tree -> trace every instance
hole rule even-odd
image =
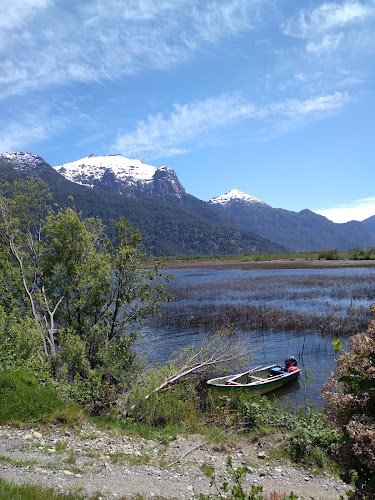
[[[0,272],[3,278],[0,291],[0,305],[10,298],[20,317],[31,317],[40,337],[40,357],[48,361],[52,374],[58,379],[73,382],[65,387],[84,402],[111,397],[116,391],[123,390],[135,365],[136,358],[131,349],[136,337],[137,326],[149,313],[157,311],[160,303],[168,298],[163,288],[163,276],[156,263],[147,270],[140,266],[142,240],[140,234],[124,220],[113,222],[116,233],[116,241],[113,245],[106,236],[102,222],[93,218],[84,220],[81,214],[70,208],[53,212],[50,206],[50,196],[44,185],[36,181],[18,181],[12,186],[7,186],[12,192],[12,198],[0,195]]]

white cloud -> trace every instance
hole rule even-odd
[[[67,9],[52,0],[14,0],[15,7],[7,0],[4,15],[9,17],[12,29],[0,38],[0,57],[3,61],[0,77],[0,96],[23,93],[30,89],[59,84],[117,79],[125,75],[148,69],[165,69],[173,65],[188,60],[196,53],[228,36],[234,36],[251,27],[251,19],[257,3],[244,0],[212,0],[208,3],[197,0],[133,0],[126,2],[119,0],[89,0],[73,4]]]
[[[311,40],[306,46],[307,51],[312,53],[319,54],[323,52],[334,50],[337,48],[344,37],[344,33],[340,32],[340,33],[332,35],[326,35],[320,40],[316,42]]]
[[[41,10],[45,9],[51,6],[54,0],[2,0],[0,4],[0,27],[3,32],[12,30],[15,28],[23,26],[27,23],[28,25],[32,19],[39,15]]]
[[[32,104],[29,109],[20,113],[9,112],[6,116],[1,117],[0,122],[0,151],[5,152],[30,150],[34,144],[39,143],[51,138],[65,128],[69,123],[70,127],[79,123],[87,125],[88,118],[74,109],[68,109],[67,104],[61,103],[60,107],[55,107],[55,113],[52,115],[50,105],[39,105],[37,109],[32,110]]]
[[[183,152],[178,146],[197,138],[203,133],[228,124],[239,118],[247,117],[257,113],[252,105],[243,101],[236,94],[227,94],[216,98],[210,98],[204,101],[182,105],[175,104],[173,112],[168,117],[164,117],[161,113],[148,117],[146,121],[139,121],[135,131],[127,133],[119,133],[115,145],[113,146],[114,150],[119,151],[126,155],[138,155],[151,154],[153,158],[163,156],[172,156],[174,151]]]
[[[345,26],[351,23],[360,23],[369,18],[375,15],[375,5],[364,5],[360,2],[350,1],[338,4],[336,3],[325,3],[315,9],[305,9],[301,10],[297,18],[292,18],[282,26],[284,34],[295,37],[306,39],[314,37],[318,34],[326,33],[336,29],[340,29]]]
[[[351,101],[350,95],[346,92],[336,92],[332,94],[322,95],[303,100],[293,99],[295,100],[288,100],[284,102],[270,105],[270,109],[276,114],[280,114],[291,118],[298,118],[313,114],[314,114],[317,119],[322,112],[325,117],[328,113],[337,111]]]
[[[24,150],[27,144],[30,144],[44,140],[50,131],[50,127],[45,127],[41,122],[30,115],[26,115],[21,122],[15,120],[10,122],[5,127],[1,127],[0,146],[0,151],[4,152],[8,152]]]
[[[331,50],[336,50],[339,46],[345,42],[350,43],[352,47],[355,45],[362,48],[364,44],[373,45],[372,36],[365,35],[366,24],[375,17],[375,6],[373,2],[368,4],[355,1],[347,1],[343,3],[324,3],[316,9],[302,9],[297,17],[291,18],[281,26],[282,31],[285,35],[306,40],[306,50],[311,53],[318,55]]]
[[[356,220],[361,221],[365,219],[375,215],[375,197],[370,197],[364,199],[356,200],[350,203],[351,204],[340,205],[334,208],[319,210],[315,212],[326,217],[334,222],[338,223],[342,223],[347,222],[352,220]]]
[[[185,148],[181,150],[181,145],[188,145],[193,141],[201,141],[205,134],[222,127],[228,126],[237,121],[252,119],[263,119],[272,118],[272,122],[278,119],[285,120],[295,126],[298,119],[319,119],[338,111],[352,100],[348,93],[337,92],[329,95],[322,95],[303,100],[295,99],[263,106],[259,106],[247,101],[238,94],[228,94],[198,102],[183,105],[175,104],[170,115],[166,116],[160,113],[149,116],[146,120],[137,122],[136,130],[129,132],[119,132],[117,139],[113,147],[114,150],[129,156],[145,156],[149,158],[174,155],[176,151],[180,154],[186,152]]]

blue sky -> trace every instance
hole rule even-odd
[[[158,166],[167,165],[174,169],[187,192],[205,201],[235,188],[261,199],[272,206],[297,211],[307,208],[321,213],[338,222],[354,219],[360,220],[375,214],[375,84],[375,4],[374,0],[334,2],[291,0],[0,0],[0,151],[27,151],[40,155],[53,166],[73,161],[91,154],[120,154]]]

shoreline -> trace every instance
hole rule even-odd
[[[257,269],[314,269],[337,268],[356,268],[360,267],[367,268],[371,267],[375,268],[375,260],[364,260],[360,261],[344,260],[317,260],[298,259],[294,260],[281,260],[259,261],[252,261],[230,260],[225,261],[213,260],[164,262],[161,267],[170,269],[189,268],[212,268],[216,269],[225,268],[238,268],[246,270]]]

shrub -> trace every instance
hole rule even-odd
[[[337,361],[337,369],[331,376],[323,388],[323,394],[326,398],[325,413],[328,421],[332,422],[339,426],[344,434],[344,441],[333,446],[334,453],[345,472],[348,479],[354,478],[357,488],[357,498],[364,498],[364,495],[370,495],[375,494],[375,321],[371,322],[366,332],[352,336],[348,344],[348,352],[342,354]]]
[[[289,431],[281,451],[283,455],[294,462],[312,467],[314,466],[320,469],[334,466],[331,455],[331,445],[339,441],[342,435],[335,426],[328,425],[325,421],[323,412],[316,410],[313,405],[305,404],[292,410],[281,406],[276,400],[270,401],[267,396],[253,395],[238,395],[234,398],[221,399],[220,406],[221,413],[229,412],[236,423],[241,423],[251,429],[263,429],[268,426],[277,428],[279,426]]]
[[[340,254],[337,249],[327,249],[329,250],[324,250],[320,252],[318,256],[318,260],[339,260],[340,258]]]

